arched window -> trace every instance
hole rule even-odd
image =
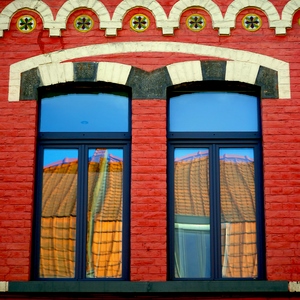
[[[36,212],[36,235],[34,243],[34,279],[72,279],[76,280],[91,279],[128,279],[129,187],[130,125],[130,91],[120,86],[108,87],[100,84],[93,86],[65,85],[52,88],[44,88],[40,91],[39,110],[39,123],[37,165]]]
[[[200,279],[245,278],[264,278],[263,256],[263,213],[262,182],[260,105],[259,90],[254,88],[228,87],[216,82],[204,90],[196,89],[192,86],[176,87],[169,91],[168,126],[169,154],[169,203],[170,279]]]

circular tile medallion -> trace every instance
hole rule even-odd
[[[131,29],[132,29],[137,32],[142,32],[148,29],[149,25],[150,25],[150,21],[148,17],[146,15],[142,14],[137,14],[133,16],[130,21],[130,25]]]
[[[75,29],[80,32],[86,32],[90,31],[93,27],[94,23],[93,19],[90,16],[86,15],[80,15],[75,19],[74,24]]]
[[[189,16],[186,21],[186,24],[189,29],[193,31],[200,31],[204,28],[206,24],[206,20],[205,19],[202,15],[197,14],[193,14]]]
[[[249,31],[256,31],[260,29],[262,25],[262,21],[260,17],[258,15],[254,14],[248,14],[245,16],[244,17],[242,21],[242,24],[245,29]]]
[[[16,24],[17,29],[22,32],[24,33],[28,33],[32,32],[35,29],[36,25],[36,19],[33,17],[29,15],[22,15],[18,20]]]

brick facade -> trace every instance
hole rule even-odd
[[[224,75],[212,74],[212,79],[242,82],[262,86],[262,102],[263,161],[266,255],[266,279],[270,281],[300,281],[300,275],[300,98],[299,46],[300,38],[300,2],[296,0],[274,0],[270,1],[252,0],[159,1],[147,0],[141,2],[125,0],[104,1],[46,0],[42,1],[18,0],[3,0],[0,4],[0,64],[1,68],[0,89],[0,177],[0,282],[30,281],[32,236],[33,232],[35,171],[37,127],[37,87],[77,81],[73,66],[77,63],[96,63],[97,74],[90,81],[104,81],[130,86],[133,90],[132,108],[130,238],[130,281],[167,281],[167,114],[166,88],[171,85],[195,81],[204,81],[210,79],[205,70],[220,70],[224,62]],[[129,25],[132,15],[140,13],[149,16],[150,26],[143,32],[135,32]],[[248,13],[256,13],[261,19],[262,25],[259,30],[250,33],[242,25],[242,18]],[[77,31],[73,25],[75,18],[83,14],[90,16],[94,22],[93,29],[86,33]],[[200,31],[191,31],[186,25],[186,18],[195,13],[201,14],[206,20],[206,27]],[[36,28],[30,33],[21,32],[16,26],[18,19],[24,14],[33,16],[36,20]],[[281,299],[287,299],[292,295],[286,295]]]

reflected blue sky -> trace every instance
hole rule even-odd
[[[98,93],[100,94],[75,94],[61,95],[49,98],[43,98],[41,102],[40,128],[40,132],[124,132],[128,131],[128,119],[129,114],[128,107],[128,97],[110,94]]]
[[[208,153],[208,149],[206,148],[176,148],[174,151],[174,158],[177,159],[181,159],[187,156],[203,155],[207,155]],[[253,148],[220,148],[219,154],[222,156],[226,154],[229,155],[242,156],[246,156],[251,159],[254,159],[254,152]]]
[[[254,152],[253,148],[221,148],[220,151],[220,156],[227,155],[243,156],[247,156],[249,158],[254,159]]]
[[[60,162],[66,159],[69,160],[78,160],[78,150],[76,149],[45,149],[44,151],[44,155],[43,166],[46,167],[51,164]],[[105,149],[108,151],[108,155],[112,155],[119,159],[123,160],[123,150],[121,149]],[[95,152],[95,149],[89,149],[89,154],[88,152],[89,159],[89,161]]]
[[[257,97],[237,93],[215,92],[197,92],[195,93],[185,94],[170,98],[170,131],[180,132],[184,131],[221,132],[230,132],[234,131],[238,132],[249,131],[258,131],[258,104]]]

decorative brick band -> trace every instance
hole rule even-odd
[[[103,81],[132,86],[134,98],[165,98],[165,91],[168,86],[191,81],[216,80],[239,81],[262,86],[262,98],[290,98],[290,85],[289,64],[271,57],[250,52],[196,44],[153,42],[142,42],[138,44],[127,42],[129,43],[95,45],[75,48],[51,53],[30,58],[10,66],[9,101],[15,101],[33,99],[37,98],[37,87],[73,81]],[[70,59],[83,58],[85,52],[87,57],[105,54],[148,52],[157,52],[157,48],[164,53],[181,53],[194,54],[221,58],[224,61],[190,61],[172,64],[149,73],[139,69],[123,64],[106,62],[92,63],[81,63],[63,62],[66,56]]]
[[[174,4],[168,17],[162,6],[155,0],[123,0],[116,8],[111,19],[107,9],[101,1],[95,0],[67,0],[60,8],[55,19],[49,6],[44,2],[40,0],[36,1],[30,0],[15,0],[4,8],[0,14],[0,37],[3,37],[3,31],[9,29],[12,16],[18,11],[25,9],[30,9],[35,11],[42,17],[44,29],[49,29],[50,36],[61,36],[61,30],[66,29],[67,20],[71,13],[80,8],[85,8],[93,10],[98,17],[100,22],[100,29],[104,29],[107,36],[117,36],[117,30],[122,28],[122,23],[125,16],[130,10],[139,7],[147,8],[153,15],[156,21],[157,28],[162,28],[162,35],[169,35],[174,33],[174,29],[179,27],[180,18],[183,12],[189,8],[198,7],[207,11],[212,18],[213,28],[219,29],[219,35],[229,35],[232,28],[234,28],[236,23],[236,18],[241,11],[249,7],[256,8],[264,12],[268,19],[270,28],[275,28],[275,34],[281,35],[286,33],[286,29],[292,27],[292,19],[294,14],[300,7],[300,0],[290,0],[284,7],[281,18],[275,6],[268,0],[234,0],[228,7],[224,18],[218,5],[211,0],[180,0]]]

